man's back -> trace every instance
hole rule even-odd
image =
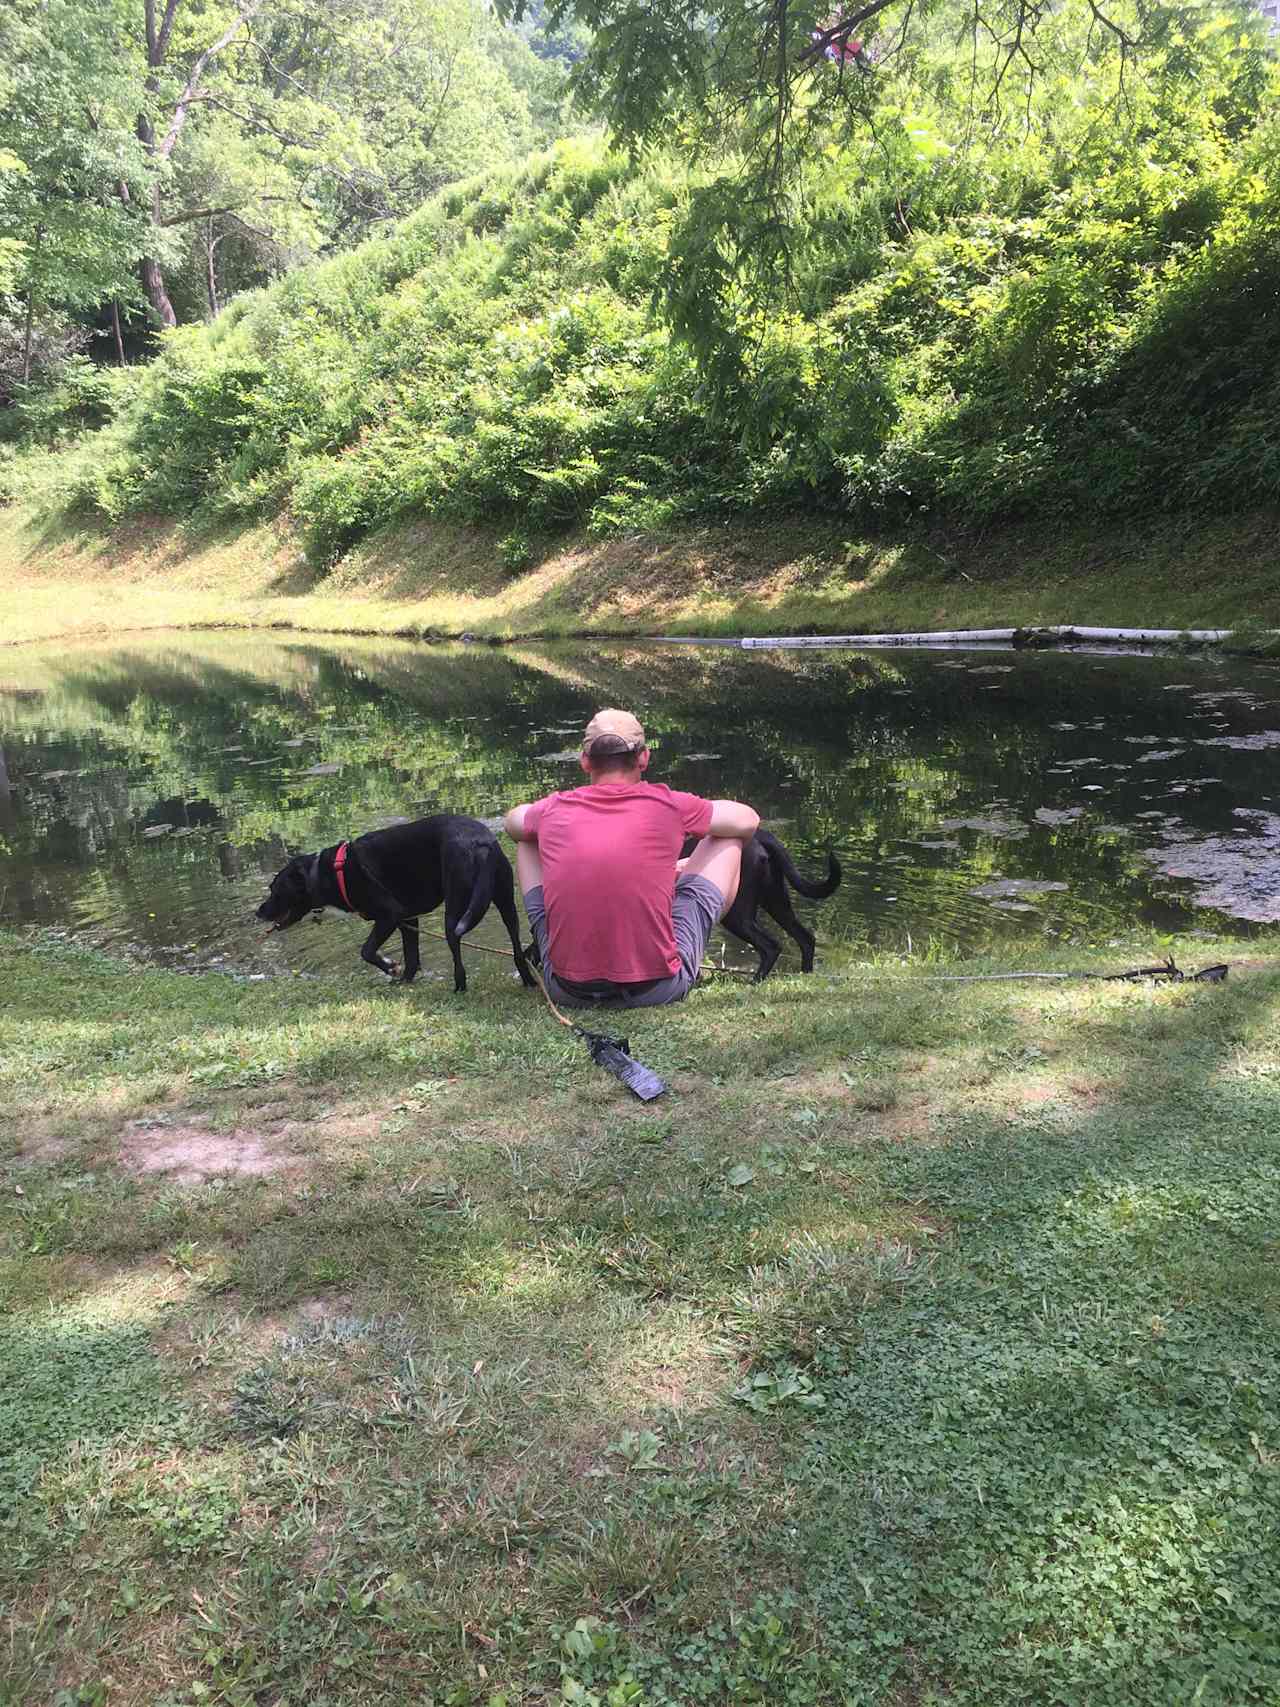
[[[546,797],[526,808],[525,827],[536,838],[542,862],[551,960],[559,977],[581,983],[605,980],[629,984],[668,977],[680,969],[671,913],[676,861],[686,836],[705,836],[711,821],[712,801],[658,784],[629,782],[597,782]]]

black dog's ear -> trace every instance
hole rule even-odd
[[[320,866],[320,856],[319,853],[304,857],[302,864],[302,873],[307,896],[319,906],[318,893]]]

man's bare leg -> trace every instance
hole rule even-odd
[[[516,868],[519,887],[522,896],[543,884],[543,873],[537,842],[521,841],[516,844]]]
[[[737,893],[740,878],[743,842],[735,838],[706,836],[700,840],[690,856],[677,867],[684,875],[698,875],[706,878],[718,888],[725,898],[720,917],[732,906]]]

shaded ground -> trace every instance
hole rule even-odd
[[[1280,1691],[1277,1215],[1280,1211],[1280,970],[1256,945],[1226,986],[938,984],[919,968],[849,967],[753,988],[719,980],[670,1013],[628,1016],[634,1046],[674,1087],[659,1105],[634,1104],[490,960],[478,958],[465,999],[441,989],[180,976],[4,936],[0,948],[0,1364],[0,1701],[136,1703],[690,1703],[1267,1703]],[[199,1138],[200,1179],[123,1164]],[[250,1134],[284,1165],[237,1173]],[[1149,941],[1108,949],[1108,965],[1156,958]],[[235,1084],[203,1070],[232,1059]]]

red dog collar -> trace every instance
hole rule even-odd
[[[356,911],[348,896],[344,870],[348,852],[349,844],[345,842],[338,847],[334,857],[333,868],[342,901],[347,908],[352,912]]]

